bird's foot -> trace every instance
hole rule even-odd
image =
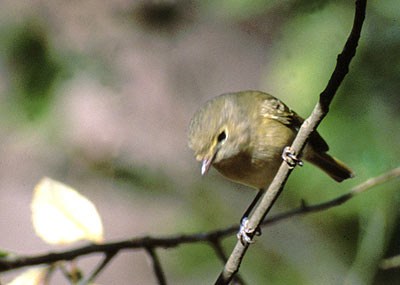
[[[251,228],[249,226],[249,219],[246,217],[244,217],[241,221],[241,223],[239,231],[237,234],[238,241],[239,240],[242,244],[243,246],[254,243],[255,241],[253,240],[254,236],[258,236],[261,235],[261,231],[260,227],[255,228],[257,229]]]
[[[294,150],[290,146],[286,146],[283,151],[282,155],[282,159],[287,163],[290,169],[293,169],[296,165],[303,166],[303,163],[301,159],[297,157],[297,156]]]

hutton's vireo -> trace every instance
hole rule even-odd
[[[290,146],[303,121],[303,119],[279,100],[271,95],[258,91],[245,91],[241,92],[224,94],[208,101],[194,114],[189,127],[189,146],[194,151],[196,159],[202,162],[201,172],[204,176],[212,165],[224,176],[233,181],[261,190],[255,199],[258,199],[262,190],[268,187],[282,162],[282,153],[285,146]],[[318,132],[314,132],[309,139],[301,157],[317,166],[338,182],[353,176],[352,170],[338,160],[327,154],[329,148],[327,144]],[[251,206],[244,215],[247,216],[257,201],[253,201]]]

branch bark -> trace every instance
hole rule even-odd
[[[329,106],[333,99],[336,92],[349,70],[349,65],[355,54],[365,16],[366,4],[367,0],[357,0],[355,4],[355,13],[353,25],[351,32],[341,53],[337,59],[337,63],[328,83],[326,87],[320,95],[319,101],[310,116],[305,120],[292,144],[292,148],[295,153],[301,153],[310,135],[318,126],[323,119],[327,114],[329,110]],[[284,161],[280,167],[274,179],[250,218],[247,226],[251,229],[256,229],[262,222],[270,210],[282,191],[285,184],[292,170]],[[233,277],[238,271],[244,256],[250,244],[243,244],[238,241],[215,284],[227,284],[231,281]]]
[[[232,226],[225,229],[212,231],[204,233],[197,233],[189,235],[179,235],[161,238],[147,237],[140,237],[127,240],[112,242],[101,244],[92,244],[78,248],[61,252],[56,252],[32,256],[23,256],[11,255],[0,258],[0,272],[3,272],[28,266],[44,264],[51,264],[60,261],[69,261],[85,255],[99,253],[115,257],[120,250],[134,249],[159,248],[170,248],[185,244],[204,242],[215,245],[216,241],[230,236],[238,231],[238,226]],[[353,188],[347,193],[332,200],[317,204],[311,205],[305,205],[304,203],[298,208],[291,211],[276,215],[264,221],[262,225],[270,225],[297,216],[322,211],[342,204],[352,198],[376,186],[400,177],[400,166],[376,177],[371,178],[364,182]],[[224,261],[226,258],[222,251],[222,247],[218,246],[218,251],[217,255]],[[105,264],[104,260],[101,264]],[[107,257],[107,264],[109,260]]]
[[[103,259],[99,265],[97,267],[90,275],[88,278],[80,282],[80,285],[85,285],[90,284],[94,281],[97,276],[108,264],[113,258],[117,255],[118,251],[111,251],[106,253]]]
[[[151,263],[153,268],[154,273],[157,279],[159,285],[165,285],[167,284],[164,272],[162,268],[161,263],[157,254],[156,253],[154,248],[152,247],[147,247],[146,250],[150,258]]]

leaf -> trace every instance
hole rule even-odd
[[[48,267],[41,267],[39,268],[35,268],[27,270],[18,276],[13,280],[10,282],[6,284],[8,285],[40,285],[46,276],[48,269]]]
[[[88,240],[99,244],[103,239],[103,228],[101,219],[93,203],[70,187],[60,182],[45,177],[35,186],[31,209],[32,207],[32,214],[33,226],[37,235],[49,244],[69,244],[81,240]]]
[[[0,258],[3,258],[9,256],[10,253],[4,250],[0,249]]]

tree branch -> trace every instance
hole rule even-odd
[[[114,251],[110,251],[105,254],[104,258],[101,262],[89,277],[85,280],[81,282],[80,281],[80,285],[85,285],[90,284],[94,281],[97,276],[105,267],[117,254],[118,252],[118,250]]]
[[[371,178],[360,184],[351,189],[349,192],[331,200],[317,204],[311,205],[307,205],[304,201],[299,208],[280,214],[274,216],[270,218],[263,221],[262,225],[273,224],[283,220],[291,218],[295,216],[305,215],[305,214],[323,211],[333,207],[341,205],[349,200],[354,197],[376,186],[391,180],[395,178],[400,177],[400,166],[387,172],[379,176]]]
[[[337,63],[329,81],[326,87],[320,95],[320,98],[309,118],[305,120],[292,144],[292,148],[295,153],[301,153],[305,145],[307,140],[313,131],[315,131],[322,119],[328,114],[329,106],[336,92],[349,70],[349,65],[355,54],[360,36],[362,26],[365,16],[366,4],[366,0],[357,0],[355,4],[355,15],[352,29],[341,54],[337,57]],[[270,210],[282,191],[285,184],[292,169],[288,166],[286,162],[283,162],[280,167],[274,179],[263,196],[259,204],[255,209],[253,214],[248,221],[248,229],[255,229],[261,225],[261,223]],[[243,244],[239,240],[234,249],[223,270],[219,276],[215,284],[228,284],[239,269],[242,260],[250,244]]]
[[[222,246],[221,241],[223,236],[215,236],[215,238],[209,241],[210,244],[219,259],[222,260],[223,264],[224,264],[227,262],[228,258],[225,253]],[[234,276],[233,283],[236,285],[245,285],[245,283],[243,279],[241,278],[239,274],[238,274]],[[238,230],[237,226],[233,232]]]
[[[147,247],[146,250],[150,258],[154,272],[158,282],[158,284],[162,285],[166,285],[167,284],[164,272],[163,272],[161,264],[157,255],[155,251],[154,247]]]
[[[33,256],[22,256],[10,255],[0,258],[0,272],[4,272],[23,267],[44,264],[51,264],[60,261],[66,261],[75,259],[81,256],[97,253],[101,253],[107,256],[125,249],[162,248],[168,248],[175,247],[182,244],[186,244],[202,242],[213,243],[236,233],[238,229],[237,225],[225,229],[212,231],[204,233],[197,233],[189,235],[180,235],[161,238],[147,237],[142,237],[126,240],[101,244],[93,244],[61,252],[57,252]],[[336,198],[319,204],[305,206],[304,204],[298,208],[291,211],[276,215],[264,221],[262,225],[269,225],[297,216],[322,211],[342,204],[352,198],[376,186],[394,179],[400,177],[400,166],[388,172],[376,177],[369,179],[353,188],[347,193]],[[221,258],[226,258],[220,246],[217,255]]]
[[[400,255],[396,255],[396,256],[391,257],[383,260],[380,265],[380,269],[385,270],[394,269],[398,269],[400,266]]]

